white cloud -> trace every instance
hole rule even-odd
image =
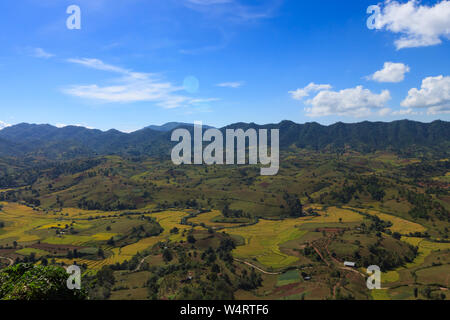
[[[186,1],[193,4],[204,5],[210,5],[221,4],[230,3],[234,1],[232,0],[188,0]]]
[[[244,83],[242,82],[223,82],[225,83],[220,83],[215,86],[221,87],[232,88],[238,88],[244,85]]]
[[[30,54],[32,56],[38,58],[48,59],[55,56],[56,55],[46,52],[44,49],[40,48],[33,48],[29,50],[31,51]]]
[[[402,63],[385,62],[383,69],[376,72],[372,76],[366,77],[370,80],[373,80],[379,82],[384,82],[397,83],[403,81],[405,77],[405,73],[410,72],[410,67]]]
[[[392,111],[390,108],[384,108],[378,111],[378,115],[383,116],[389,115]]]
[[[2,121],[0,121],[0,130],[1,130],[7,127],[11,126],[11,125],[6,123]]]
[[[430,46],[442,43],[442,38],[450,39],[450,1],[446,0],[441,1],[431,6],[423,5],[417,0],[411,0],[405,3],[400,3],[396,1],[386,0],[381,9],[380,14],[376,17],[374,27],[379,30],[384,29],[400,35],[400,38],[395,41],[396,49]]]
[[[441,75],[436,77],[428,77],[422,80],[421,89],[413,88],[409,90],[408,95],[401,103],[402,107],[413,108],[427,108],[427,112],[430,114],[446,113],[450,113],[450,77]]]
[[[63,92],[69,95],[109,103],[153,102],[157,105],[168,109],[177,107],[195,105],[207,101],[217,100],[213,98],[206,99],[200,98],[194,98],[180,94],[185,89],[181,86],[175,86],[171,83],[167,81],[163,81],[155,74],[135,72],[119,67],[107,64],[100,60],[96,59],[69,59],[68,62],[79,64],[91,68],[120,74],[122,77],[112,80],[118,84],[102,86],[97,84],[79,85],[75,85],[63,89]]]
[[[300,88],[294,91],[289,91],[289,92],[292,96],[292,98],[296,100],[300,100],[304,98],[305,97],[309,96],[310,93],[324,90],[328,90],[332,88],[332,86],[327,84],[316,84],[312,82],[303,88]]]
[[[404,110],[400,110],[392,112],[392,115],[402,115],[400,116],[407,115],[417,115],[421,113],[413,111],[413,109],[402,109]]]
[[[202,104],[212,102],[218,101],[221,99],[215,98],[203,98],[205,99],[200,98],[194,99],[196,98],[192,99],[191,99],[189,103],[192,104]]]
[[[306,104],[312,106],[306,109],[307,115],[311,117],[316,117],[333,115],[359,117],[367,116],[371,114],[372,109],[380,109],[384,107],[387,102],[391,99],[390,93],[387,89],[378,94],[373,93],[369,90],[365,89],[361,86],[337,91],[331,91],[327,90],[319,92],[314,98],[306,101]]]
[[[283,0],[262,0],[249,4],[243,4],[243,1],[231,0],[184,0],[182,3],[187,7],[193,10],[195,10],[204,14],[210,18],[226,18],[231,21],[240,22],[257,21],[255,20],[266,19],[272,17],[277,9],[282,5]]]
[[[56,125],[55,123],[55,127],[60,128],[62,128],[70,126],[81,127],[89,129],[95,129],[92,127],[80,124],[69,124],[57,123]]]
[[[102,61],[98,59],[95,59],[83,58],[81,59],[67,59],[68,62],[82,65],[91,68],[99,70],[113,72],[126,74],[131,73],[127,70],[116,66],[106,64]]]

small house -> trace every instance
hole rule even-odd
[[[344,266],[349,267],[355,267],[356,265],[356,263],[354,262],[345,261],[344,264]]]

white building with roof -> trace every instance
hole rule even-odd
[[[344,264],[344,266],[349,267],[355,267],[356,265],[356,263],[354,262],[345,261]]]

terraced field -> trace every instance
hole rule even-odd
[[[364,217],[349,208],[325,207],[316,205],[310,207],[318,212],[320,216],[315,216],[281,220],[261,220],[256,224],[239,228],[239,224],[231,223],[216,222],[220,215],[219,211],[209,211],[189,220],[197,224],[202,223],[209,227],[218,227],[227,228],[227,233],[244,239],[244,244],[236,248],[233,253],[238,258],[254,261],[266,268],[278,269],[286,267],[298,261],[297,257],[283,253],[280,249],[280,245],[289,241],[301,238],[308,232],[304,227],[309,225],[316,226],[323,226],[356,222],[362,221]],[[39,240],[47,244],[64,245],[91,246],[96,243],[104,247],[104,242],[118,235],[116,232],[100,232],[96,225],[105,221],[125,219],[118,216],[121,212],[108,212],[71,209],[64,209],[58,214],[34,210],[26,206],[15,203],[9,203],[3,202],[2,219],[8,223],[0,237],[1,244],[14,241],[21,243],[28,243]],[[90,266],[98,267],[105,264],[111,264],[129,259],[138,252],[146,249],[161,241],[171,241],[178,242],[187,238],[182,232],[192,227],[179,224],[189,213],[180,211],[165,211],[144,215],[154,217],[164,230],[159,236],[145,238],[135,243],[119,248],[109,248],[112,254],[101,263],[97,262],[86,263]],[[373,210],[365,210],[364,212],[380,217],[380,219],[392,222],[391,231],[406,234],[413,232],[422,232],[427,229],[416,223],[397,217]],[[444,243],[440,244],[424,240],[420,238],[408,238],[404,237],[403,240],[419,247],[419,257],[408,267],[421,264],[427,255],[434,250],[447,249],[450,245]],[[76,230],[83,231],[79,234],[49,235],[50,230],[62,229],[66,224],[71,224]],[[394,271],[386,275],[386,281],[397,281],[397,276]],[[173,234],[169,232],[175,227],[179,229],[179,233]],[[88,219],[96,216],[101,218],[95,220]]]
[[[425,232],[427,229],[423,226],[417,223],[388,214],[384,213],[374,210],[361,210],[361,211],[378,217],[382,220],[391,222],[393,225],[388,229],[393,232],[397,232],[406,235],[411,233],[420,232]]]
[[[442,243],[432,242],[421,238],[409,237],[402,237],[402,241],[404,241],[418,247],[419,256],[411,263],[410,263],[405,266],[407,269],[419,266],[419,265],[423,264],[426,258],[431,252],[435,251],[446,250],[450,249],[450,243]]]
[[[89,273],[93,273],[105,266],[123,262],[160,242],[170,241],[175,242],[186,241],[187,233],[193,227],[181,224],[182,219],[189,215],[190,211],[165,211],[153,213],[145,212],[139,216],[153,217],[164,230],[157,236],[145,237],[136,242],[119,247],[107,244],[108,239],[120,238],[120,236],[141,223],[137,216],[120,215],[125,211],[109,212],[69,209],[58,211],[50,211],[34,210],[21,204],[2,202],[1,220],[7,223],[0,236],[0,245],[10,245],[17,240],[18,246],[14,253],[20,256],[28,256],[32,254],[38,258],[55,252],[29,247],[39,242],[43,245],[68,246],[78,246],[94,256],[100,247],[107,255],[102,259],[96,256],[89,258],[68,258],[61,254],[55,258],[55,262],[69,265],[74,263],[86,265]],[[219,211],[215,210],[200,214],[188,221],[197,224],[203,224],[207,227],[220,228],[228,234],[243,241],[231,252],[235,257],[254,266],[273,273],[299,264],[299,255],[294,252],[293,248],[301,248],[318,238],[317,234],[324,236],[324,230],[336,230],[355,227],[366,219],[358,210],[391,222],[390,230],[405,235],[416,232],[425,232],[427,228],[417,223],[372,209],[361,210],[350,207],[329,207],[318,205],[311,205],[305,210],[312,209],[319,215],[279,220],[261,219],[253,225],[245,225],[241,223],[219,222],[223,217]],[[373,299],[395,299],[400,297],[411,298],[411,292],[405,289],[399,289],[398,285],[407,281],[410,270],[418,270],[417,277],[422,281],[438,281],[445,284],[448,279],[441,275],[448,270],[448,265],[427,266],[426,261],[435,252],[450,250],[450,244],[433,242],[422,238],[404,236],[400,239],[418,248],[419,255],[410,263],[382,274],[382,284],[385,289],[370,293]],[[298,270],[291,270],[276,276],[274,294],[280,290],[280,297],[297,299],[308,295],[309,290],[300,294],[300,287],[309,288],[308,283],[302,280]],[[74,235],[67,233],[68,226],[77,231]],[[315,290],[324,290],[325,283],[321,282]],[[334,253],[341,254],[337,245]],[[179,229],[177,233],[170,232],[175,228]],[[206,230],[199,226],[194,230]],[[390,285],[397,289],[389,289]],[[352,244],[352,248],[358,248]]]
[[[418,255],[412,262],[405,264],[405,265],[394,270],[382,273],[381,279],[382,281],[382,287],[386,289],[392,286],[395,288],[397,283],[398,284],[408,280],[408,278],[413,270],[419,270],[417,273],[418,276],[422,275],[422,278],[426,280],[430,280],[429,283],[444,283],[448,288],[448,273],[434,272],[436,271],[449,269],[447,265],[440,266],[439,263],[445,262],[439,257],[441,252],[449,252],[450,248],[450,243],[439,243],[426,240],[422,238],[412,237],[402,237],[402,241],[406,242],[414,246],[418,247]],[[380,293],[375,293],[374,298],[392,299],[396,299],[400,298],[388,294],[393,290],[383,290],[385,291],[381,298]],[[431,263],[426,263],[432,253],[438,254],[439,260]],[[439,268],[433,266],[437,261]],[[427,266],[426,269],[422,270],[423,266]]]
[[[113,248],[113,256],[107,259],[107,264],[119,263],[129,259],[138,252],[142,251],[154,245],[159,242],[168,240],[176,242],[186,239],[186,236],[182,236],[182,231],[191,229],[190,226],[181,225],[180,222],[182,218],[188,215],[187,213],[178,211],[166,211],[149,215],[156,219],[164,229],[163,233],[158,236],[143,239],[136,243],[120,248]],[[179,234],[171,234],[170,231],[175,227],[179,229]]]
[[[236,257],[251,260],[255,259],[263,266],[271,268],[282,268],[290,265],[298,260],[298,258],[287,255],[281,252],[279,246],[281,244],[299,238],[307,232],[296,228],[298,221],[294,219],[289,220],[275,221],[261,220],[258,224],[246,227],[235,229],[231,229],[227,232],[232,235],[236,235],[245,239],[245,244],[236,248],[233,253]]]
[[[26,242],[39,240],[39,236],[29,233],[34,229],[39,228],[42,224],[49,223],[50,219],[48,219],[44,213],[40,211],[36,211],[26,206],[15,203],[1,202],[3,208],[1,213],[2,221],[6,222],[6,226],[3,231],[4,231],[0,236],[0,244],[4,243],[5,241],[10,243],[15,240],[19,242]]]
[[[115,232],[99,232],[99,230],[109,223],[115,228],[124,231],[131,229],[132,220],[125,217],[120,217],[122,211],[112,212],[93,211],[69,209],[62,209],[63,214],[36,210],[20,204],[2,202],[3,208],[0,214],[1,220],[7,223],[0,236],[0,245],[11,245],[15,240],[19,244],[16,253],[25,256],[33,253],[38,257],[43,255],[47,251],[25,247],[38,241],[43,244],[66,246],[76,246],[92,248],[94,252],[100,248],[112,254],[102,260],[56,258],[56,261],[71,265],[75,261],[79,264],[85,264],[91,269],[99,269],[103,266],[131,259],[135,254],[148,248],[161,241],[171,241],[178,242],[187,238],[182,232],[193,227],[179,224],[183,217],[187,216],[188,212],[176,211],[167,211],[144,215],[157,219],[164,230],[160,235],[144,238],[137,242],[120,248],[108,246],[105,242],[119,234]],[[55,230],[64,230],[66,225],[71,225],[79,234],[55,234]],[[169,231],[176,227],[180,231],[175,234]],[[91,220],[96,215],[98,219]],[[199,226],[195,229],[204,229]]]
[[[305,217],[293,219],[288,219],[276,221],[268,220],[261,220],[255,225],[226,230],[230,234],[244,238],[245,244],[236,248],[233,253],[239,258],[250,260],[255,260],[263,266],[263,267],[277,269],[286,267],[298,261],[297,257],[288,255],[280,251],[280,245],[292,240],[299,239],[309,231],[300,229],[301,226],[309,224],[319,224],[325,226],[330,223],[341,223],[362,221],[363,217],[353,211],[332,207],[326,209],[316,206],[315,209],[320,211],[320,216],[314,217]]]
[[[210,227],[215,228],[224,228],[237,227],[243,224],[246,224],[252,221],[249,219],[241,218],[235,219],[237,222],[217,221],[225,219],[224,218],[220,211],[216,210],[214,210],[201,214],[193,218],[190,218],[189,221],[195,224],[204,224]]]

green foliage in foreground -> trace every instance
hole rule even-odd
[[[69,276],[62,267],[33,265],[31,264],[17,264],[0,271],[0,300],[84,300],[87,296],[84,290],[69,290],[67,287],[67,280]]]

